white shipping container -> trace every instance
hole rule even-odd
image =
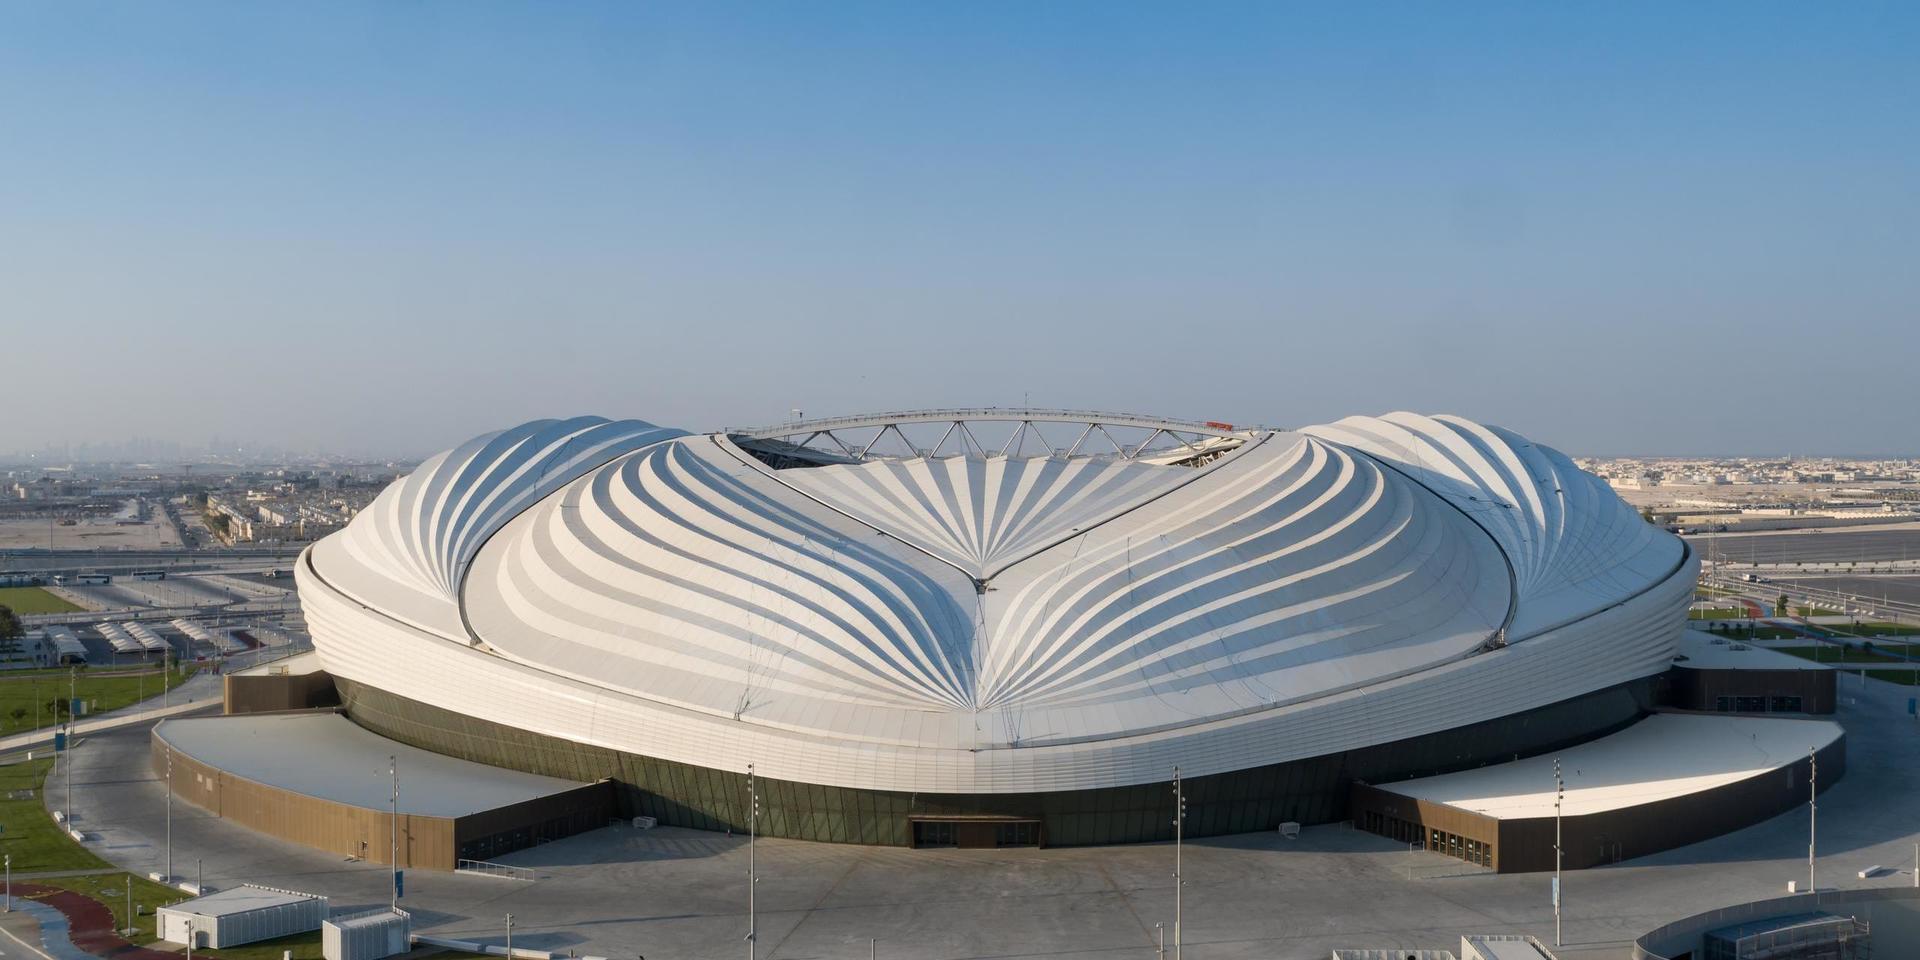
[[[195,947],[217,949],[318,930],[328,915],[327,899],[313,895],[252,885],[244,885],[157,909],[160,940],[187,944],[190,932]]]
[[[327,921],[322,926],[322,949],[324,960],[379,960],[410,951],[410,915],[404,911],[380,911]]]

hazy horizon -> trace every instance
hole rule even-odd
[[[1572,455],[1920,456],[1908,373],[1920,348],[1916,86],[1920,9],[1909,5],[1368,6],[891,5],[59,4],[0,6],[0,104],[11,134],[0,161],[4,382],[15,413],[0,430],[0,452],[149,438],[197,447],[216,437],[346,454],[415,457],[530,418],[591,413],[700,429],[891,409],[979,405],[1090,408],[1295,426],[1399,409],[1458,414],[1511,428]]]

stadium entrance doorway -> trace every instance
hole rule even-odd
[[[936,847],[981,848],[1016,847],[1038,847],[1043,845],[1042,821],[1036,819],[989,817],[912,818],[913,847],[917,848]]]

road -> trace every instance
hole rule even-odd
[[[1920,524],[1900,527],[1865,530],[1834,528],[1743,534],[1691,535],[1685,538],[1703,558],[1717,557],[1729,562],[1752,563],[1772,563],[1802,561],[1857,561],[1920,560]]]
[[[305,544],[281,544],[255,548],[100,550],[47,550],[41,549],[0,551],[0,572],[38,572],[43,574],[94,572],[118,573],[146,569],[162,569],[173,572],[234,570],[259,572],[273,567],[290,568]]]

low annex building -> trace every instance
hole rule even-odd
[[[1682,637],[1670,677],[1672,705],[1682,709],[1717,712],[1833,714],[1836,705],[1838,673],[1831,666],[1691,628]]]
[[[155,909],[158,939],[197,948],[220,949],[318,930],[329,915],[328,899],[322,896],[248,884]]]
[[[1812,785],[1823,790],[1845,773],[1844,730],[1832,721],[1658,713],[1618,733],[1550,754],[1461,772],[1384,784],[1354,783],[1351,803],[1356,827],[1505,872],[1550,871],[1554,866],[1557,759],[1566,788],[1559,804],[1565,868],[1580,869],[1662,851],[1739,829],[1808,802]]]
[[[459,860],[481,860],[606,825],[613,812],[611,787],[605,782],[581,783],[485,766],[388,741],[331,712],[166,719],[154,727],[151,740],[151,764],[178,798],[250,828],[316,848],[376,863],[389,863],[397,846],[399,866],[452,871]],[[395,779],[398,783],[398,824],[393,819]],[[389,757],[399,777],[389,776]]]

